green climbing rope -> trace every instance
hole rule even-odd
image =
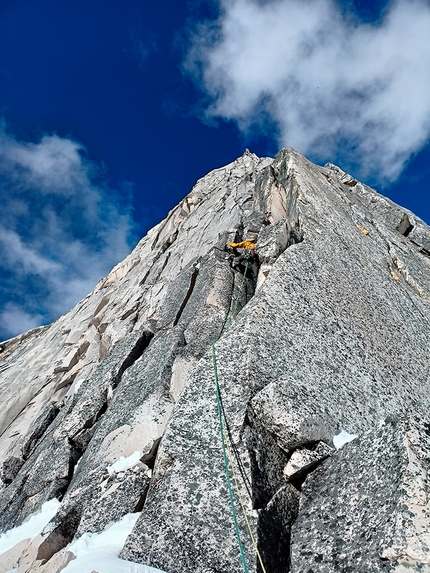
[[[236,535],[238,542],[244,573],[248,573],[248,567],[247,567],[245,555],[241,539],[234,502],[233,492],[231,484],[225,440],[224,437],[223,422],[220,395],[216,358],[215,346],[212,343],[212,350],[213,366],[215,382],[218,414],[221,438],[225,471],[228,490],[232,514]]]

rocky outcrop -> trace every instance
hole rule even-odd
[[[319,571],[349,571],[360,572],[393,570],[400,572],[430,570],[430,506],[428,492],[428,475],[430,468],[430,426],[428,421],[418,416],[412,417],[388,418],[379,428],[367,432],[325,462],[306,480],[302,492],[299,514],[293,526],[292,545],[292,571],[300,572],[315,569]]]
[[[425,572],[430,564],[428,533],[430,387],[428,358],[430,349],[430,230],[423,222],[334,166],[317,167],[290,148],[273,158],[260,159],[248,152],[233,163],[202,178],[187,197],[74,309],[52,324],[3,343],[0,358],[2,408],[0,449],[3,487],[0,504],[4,530],[18,524],[53,496],[62,500],[60,510],[44,530],[33,567],[65,561],[70,542],[86,532],[100,532],[129,512],[141,512],[120,556],[174,573],[240,572],[242,568],[226,486],[214,378],[214,354],[231,452],[245,517],[237,503],[239,528],[249,571],[263,570],[247,531],[249,526],[267,572],[401,571],[406,567]],[[259,257],[246,257],[225,245],[254,237]],[[336,452],[332,438],[343,430],[360,436]]]

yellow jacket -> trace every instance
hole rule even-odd
[[[231,247],[236,248],[242,248],[248,250],[255,250],[256,248],[254,243],[255,239],[254,238],[250,238],[250,239],[237,243],[230,242],[226,243]]]

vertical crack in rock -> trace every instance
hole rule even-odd
[[[149,284],[155,284],[163,272],[170,260],[171,252],[167,252],[164,256],[163,261],[161,267],[159,265],[160,260],[163,254],[164,253],[158,253],[141,280],[140,279],[139,286],[143,286],[147,281],[150,276]]]
[[[250,458],[251,468],[253,507],[259,509],[265,507],[276,492],[285,483],[283,471],[288,461],[288,455],[284,450],[280,448],[274,435],[266,430],[263,426],[259,424],[251,408],[248,408],[246,423],[244,433]]]
[[[266,572],[286,573],[290,571],[291,561],[291,528],[298,515],[300,494],[291,484],[287,484],[279,489],[271,499],[267,505],[259,511],[258,523],[257,525],[258,547]],[[257,569],[257,573],[263,573],[262,568],[258,562]]]
[[[9,485],[16,476],[24,463],[35,449],[42,439],[46,431],[57,415],[60,410],[59,406],[54,404],[49,403],[45,407],[33,425],[32,430],[26,438],[21,447],[21,456],[11,456],[5,459],[2,465],[1,473],[1,477],[5,485]]]
[[[254,509],[258,509],[257,536],[257,544],[266,570],[284,573],[290,571],[291,537],[292,526],[297,519],[302,485],[310,473],[314,471],[334,450],[322,441],[301,443],[296,447],[285,451],[281,439],[272,431],[267,430],[254,413],[251,404],[248,408],[244,433],[251,464],[252,500]],[[257,569],[258,573],[263,573],[259,563]]]
[[[155,439],[152,446],[149,452],[145,453],[140,459],[140,461],[150,468],[152,471],[154,468],[155,462],[158,451],[158,450],[162,437]]]
[[[143,509],[144,508],[148,493],[149,490],[150,482],[144,489],[133,511],[135,513],[139,512],[140,513]]]
[[[193,292],[196,282],[199,271],[198,267],[195,266],[191,275],[188,289],[182,302],[178,310],[177,314],[173,323],[173,327],[177,325],[188,302]]]
[[[280,448],[274,435],[261,426],[249,406],[244,434],[249,454],[251,465],[252,497],[253,507],[258,510],[257,535],[257,545],[261,555],[263,563],[267,571],[275,571],[282,573],[289,570],[290,538],[290,532],[292,524],[297,516],[299,492],[290,484],[286,484],[283,471],[288,461],[288,454]],[[260,564],[257,568],[258,573],[262,573]]]
[[[174,232],[168,237],[167,238],[163,244],[160,249],[161,254],[164,254],[170,246],[174,243],[177,238],[178,234],[178,232],[177,230]]]
[[[53,555],[68,545],[73,539],[78,529],[81,518],[81,511],[78,504],[76,505],[62,517],[61,521],[57,524],[44,540],[39,547],[36,559],[36,561],[42,561],[41,565],[43,565],[49,561]]]
[[[125,372],[141,357],[153,338],[154,334],[151,330],[145,330],[138,339],[122,363],[117,372],[112,378],[103,393],[104,395],[98,411],[94,413],[93,417],[84,421],[80,430],[69,438],[71,442],[80,452],[80,457],[85,451],[94,434],[96,424],[99,422],[106,412],[114,391],[119,384]]]
[[[137,361],[143,354],[146,349],[149,345],[154,335],[153,331],[145,330],[135,344],[119,369],[117,373],[112,380],[111,388],[115,389],[118,385],[125,371]]]
[[[162,436],[154,440],[149,451],[140,458],[140,462],[144,464],[153,472]],[[134,512],[141,512],[144,507],[151,482],[151,477],[148,483],[146,484],[140,497],[134,509]]]
[[[268,483],[267,491],[274,490],[278,484],[278,489],[264,506],[259,509],[257,527],[257,544],[266,571],[275,571],[279,573],[286,573],[290,571],[291,565],[291,540],[292,528],[298,516],[302,486],[310,474],[317,469],[320,464],[331,455],[331,448],[322,442],[310,444],[304,444],[286,455],[289,460],[284,468],[284,485],[279,486],[278,479],[272,484]],[[298,458],[304,457],[291,475],[286,475],[286,470],[297,452],[299,454]],[[265,456],[268,458],[276,459],[282,449],[275,445],[275,450]],[[311,455],[322,445],[321,451],[314,456]],[[263,573],[259,563],[257,569],[258,573]],[[265,477],[269,483],[271,475]],[[313,461],[305,461],[307,457]],[[262,482],[260,474],[258,481]],[[262,460],[261,453],[258,457]],[[261,467],[256,471],[261,471]]]
[[[251,263],[246,266],[246,261],[238,261],[231,257],[229,261],[232,273],[233,281],[233,289],[230,301],[230,306],[220,333],[220,337],[235,318],[238,313],[245,307],[255,294],[259,265],[257,260]]]
[[[63,491],[59,492],[59,499],[62,499],[67,490],[72,479],[74,474],[75,468],[79,460],[82,456],[85,450],[85,449],[79,447],[73,440],[69,438],[68,441],[70,445],[69,470],[68,476],[67,478],[67,482],[64,487]]]

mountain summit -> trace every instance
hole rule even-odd
[[[126,522],[130,525],[116,552],[117,571],[152,571],[141,563],[170,573],[309,572],[317,573],[430,571],[430,376],[430,229],[421,220],[331,164],[316,166],[292,149],[282,149],[273,160],[249,153],[200,179],[189,194],[74,308],[49,326],[40,327],[0,344],[0,453],[1,473],[0,510],[2,528],[11,539],[25,519],[49,515],[39,529],[5,548],[0,556],[0,572],[76,572],[84,540],[98,539]],[[111,573],[101,560],[87,572]]]

